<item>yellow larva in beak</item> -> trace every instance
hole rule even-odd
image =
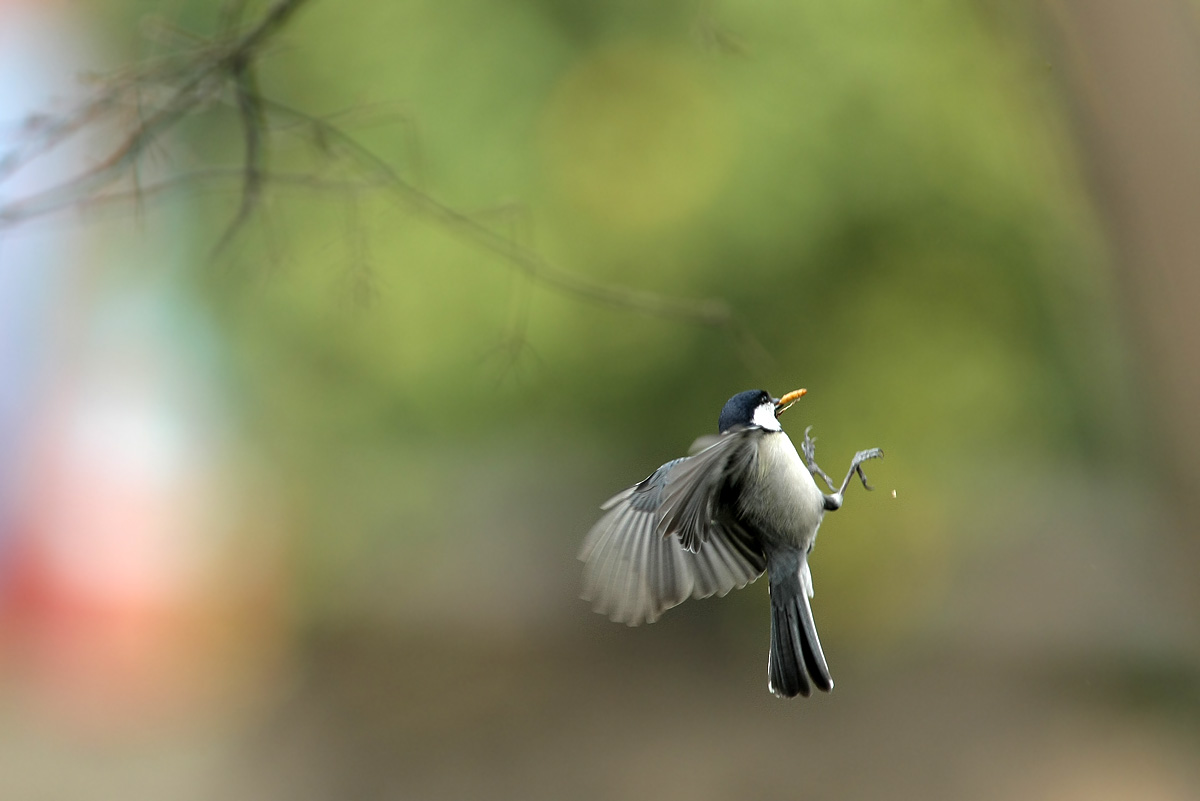
[[[793,404],[807,393],[806,389],[802,388],[787,393],[776,402],[775,415],[777,418]]]

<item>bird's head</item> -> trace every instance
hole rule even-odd
[[[788,408],[806,393],[807,389],[799,389],[788,393],[780,398],[774,398],[764,390],[751,390],[739,393],[730,398],[723,408],[718,421],[720,434],[737,427],[755,426],[772,431],[780,431],[781,427],[777,418]]]

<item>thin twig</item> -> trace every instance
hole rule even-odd
[[[160,57],[110,81],[98,98],[74,114],[48,122],[39,142],[0,158],[0,181],[106,115],[132,102],[139,121],[97,166],[43,191],[0,206],[0,229],[67,208],[88,208],[132,197],[139,205],[148,195],[214,180],[238,179],[241,191],[238,207],[212,253],[221,253],[259,210],[268,184],[343,191],[354,197],[365,191],[386,191],[396,202],[474,246],[500,258],[531,283],[562,294],[655,317],[679,320],[728,331],[747,362],[769,361],[768,353],[723,300],[682,298],[599,281],[554,265],[517,237],[499,233],[474,216],[447,205],[422,188],[422,182],[407,180],[395,167],[329,119],[319,117],[264,97],[256,82],[256,66],[264,48],[309,0],[276,0],[257,21],[243,28],[240,24],[247,0],[228,0],[219,22],[217,37],[173,56]],[[181,173],[144,186],[139,178],[143,156],[182,121],[220,103],[233,103],[244,140],[241,168],[214,168]],[[331,180],[301,173],[271,173],[265,164],[270,134],[303,131],[324,159],[345,158],[361,176],[350,180]],[[112,191],[112,185],[127,176],[135,182],[133,192]],[[170,86],[165,97],[150,101],[142,93]],[[420,172],[419,153],[412,159],[416,174]]]
[[[252,62],[260,48],[278,32],[308,0],[278,0],[259,22],[225,48],[201,60],[160,108],[145,118],[123,142],[99,165],[77,177],[16,203],[0,208],[0,228],[11,226],[69,204],[70,199],[94,195],[121,177],[142,154],[150,143],[217,94],[227,75],[235,75],[242,66]]]
[[[249,60],[236,62],[234,66],[234,78],[237,103],[244,139],[242,192],[238,210],[210,255],[215,259],[247,223],[258,205],[264,184],[264,172],[262,168],[264,156],[264,144],[262,133],[264,126],[262,98],[258,90],[252,64]]]
[[[407,182],[384,160],[341,129],[304,112],[269,99],[266,103],[271,111],[305,121],[319,129],[325,141],[337,141],[356,161],[393,190],[396,197],[408,208],[459,234],[464,240],[503,258],[510,264],[547,287],[598,302],[625,308],[654,316],[679,319],[714,327],[729,327],[734,316],[725,301],[683,299],[651,292],[606,284],[551,265],[538,254],[485,226],[470,216],[441,202]]]

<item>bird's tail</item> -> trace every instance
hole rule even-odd
[[[771,553],[768,562],[772,618],[769,663],[769,690],[779,697],[810,696],[812,685],[823,691],[831,690],[833,685],[818,637],[810,606],[811,580],[805,554],[797,551]]]

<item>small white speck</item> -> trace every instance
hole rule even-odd
[[[897,492],[894,488],[891,493],[891,495],[893,499],[897,498]]]

